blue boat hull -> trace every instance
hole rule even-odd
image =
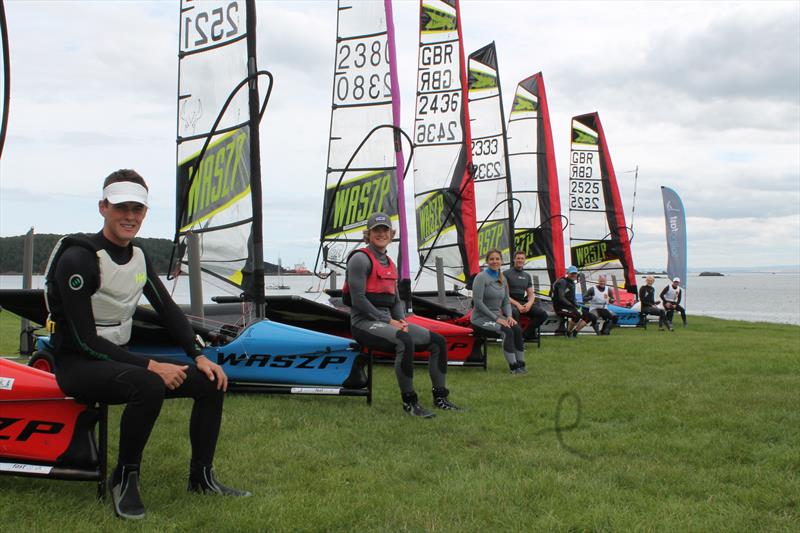
[[[231,383],[295,385],[305,386],[362,388],[367,385],[362,356],[352,340],[269,321],[259,321],[245,328],[233,341],[217,346],[208,346],[203,349],[204,355],[222,366]],[[176,363],[187,363],[192,361],[177,345],[163,344],[131,344],[130,348],[132,352],[164,358],[174,359]],[[48,338],[39,338],[40,349],[49,347]]]

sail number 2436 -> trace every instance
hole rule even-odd
[[[239,14],[239,1],[233,1],[209,11],[203,11],[196,8],[185,11],[183,17],[183,49],[187,50],[194,47],[202,47],[206,45],[213,44],[238,35],[240,31]]]

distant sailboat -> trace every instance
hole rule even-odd
[[[274,290],[287,290],[291,288],[283,283],[283,270],[281,258],[279,256],[278,263],[278,284],[268,284],[265,289]]]

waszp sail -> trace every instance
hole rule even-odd
[[[571,127],[571,143],[569,189],[570,193],[570,238],[571,260],[589,280],[595,281],[600,274],[606,274],[610,283],[615,280],[617,286],[635,294],[637,289],[628,233],[614,169],[601,123],[597,112],[573,117]]]
[[[414,169],[416,225],[421,274],[435,274],[436,257],[442,257],[445,277],[464,285],[479,269],[473,180],[470,174],[471,161],[469,116],[467,106],[468,88],[460,25],[459,5],[457,0],[421,0],[416,110],[413,136],[415,144]]]
[[[392,127],[395,123],[392,49],[393,39],[389,40],[385,2],[354,2],[345,0],[338,3],[337,35],[326,184],[321,233],[323,257],[327,268],[343,273],[350,253],[363,245],[363,232],[370,214],[379,211],[387,213],[396,225],[401,223],[398,206],[402,199],[402,188],[398,186],[398,173],[402,174],[400,139]],[[397,258],[399,240],[406,234],[404,226],[389,246],[388,253]]]
[[[548,294],[553,282],[564,273],[563,236],[563,218],[561,214],[560,197],[548,105],[542,73],[538,73],[523,80],[518,84],[509,118],[508,141],[512,191],[515,216],[514,224],[515,232],[514,249],[525,251],[527,258],[524,269],[532,274],[538,292]]]
[[[200,260],[202,271],[244,292],[249,300],[263,303],[263,266],[261,244],[260,175],[252,175],[260,172],[258,141],[259,104],[255,73],[255,10],[253,2],[242,0],[181,0],[177,141],[176,234],[181,239],[190,231],[200,236]],[[183,246],[178,252],[183,272],[188,268]]]
[[[483,258],[490,248],[502,250],[504,263],[508,264],[512,245],[511,238],[513,234],[513,206],[509,184],[510,180],[504,114],[495,44],[492,43],[470,54],[468,63],[469,107],[471,127],[471,151],[472,155],[479,258]]]

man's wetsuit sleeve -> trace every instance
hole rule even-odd
[[[72,246],[63,252],[55,268],[54,278],[61,301],[64,319],[57,323],[55,327],[68,329],[61,334],[70,336],[77,347],[90,357],[98,359],[109,359],[143,367],[147,367],[149,359],[129,352],[97,334],[91,303],[91,297],[98,288],[100,279],[96,256],[90,251],[80,246]]]
[[[144,290],[144,294],[161,319],[161,323],[167,330],[175,341],[180,345],[187,355],[194,358],[198,357],[201,353],[195,344],[195,333],[184,313],[173,300],[157,275],[148,257],[145,256],[147,275],[147,280]]]
[[[670,286],[665,286],[662,290],[659,295],[659,297],[663,302],[665,298],[665,295],[669,287]]]
[[[565,278],[559,278],[554,285],[555,292],[554,299],[554,303],[558,304],[563,308],[568,308],[572,307],[571,302],[568,302],[565,295],[565,282],[561,280]]]
[[[352,303],[351,307],[355,308],[358,312],[367,316],[372,320],[379,321],[385,321],[385,318],[371,302],[366,297],[366,284],[369,271],[371,264],[370,258],[363,252],[353,253],[347,263],[347,279]]]

